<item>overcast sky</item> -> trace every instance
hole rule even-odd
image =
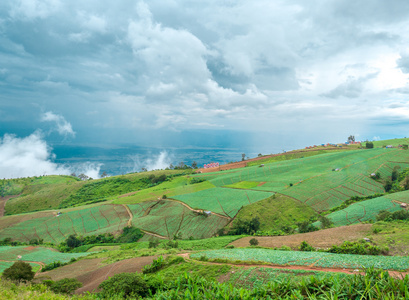
[[[351,0],[320,0],[201,1],[67,0],[1,0],[0,8],[0,135],[13,134],[20,138],[28,137],[37,130],[36,137],[43,140],[52,139],[65,143],[88,143],[101,144],[130,143],[165,147],[175,141],[205,146],[207,137],[223,140],[225,136],[235,137],[243,144],[287,146],[329,142],[342,142],[352,133],[359,139],[372,139],[409,136],[409,1]]]

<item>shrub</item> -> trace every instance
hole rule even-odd
[[[310,251],[315,251],[315,248],[309,244],[305,241],[303,241],[300,246],[300,248],[299,246],[300,251],[307,251],[312,252]]]
[[[128,298],[130,297],[137,298],[141,296],[143,297],[147,295],[148,291],[148,286],[144,279],[139,274],[135,273],[121,273],[117,274],[101,283],[99,286],[103,291],[99,294],[104,298],[112,298],[119,297]]]
[[[67,294],[71,294],[77,289],[81,287],[82,287],[82,283],[75,278],[65,278],[60,280],[53,283],[50,287],[50,288],[54,293]]]
[[[367,149],[374,148],[374,146],[373,142],[366,142],[366,147]]]
[[[7,279],[14,281],[23,282],[29,282],[33,279],[35,274],[32,270],[32,268],[30,264],[20,261],[16,261],[13,265],[6,269],[4,271],[2,276]]]
[[[251,238],[249,242],[251,246],[257,246],[259,243],[257,239],[255,238]]]
[[[157,271],[165,266],[165,261],[161,255],[158,259],[154,260],[153,260],[152,264],[148,265],[145,266],[142,271],[144,274],[156,272]]]
[[[157,240],[153,241],[149,241],[149,246],[147,247],[151,248],[155,248],[161,243]]]

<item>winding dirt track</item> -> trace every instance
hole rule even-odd
[[[0,217],[3,217],[5,213],[5,207],[6,203],[10,198],[15,197],[17,196],[7,196],[5,197],[0,197]]]

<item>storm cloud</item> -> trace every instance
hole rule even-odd
[[[409,27],[409,3],[404,0],[388,3],[379,0],[351,1],[299,1],[209,1],[203,2],[181,1],[140,1],[122,0],[115,2],[104,0],[79,1],[45,0],[5,0],[0,3],[0,100],[1,134],[14,133],[22,137],[47,123],[55,125],[54,130],[79,142],[109,143],[130,142],[165,143],[156,132],[182,133],[188,130],[204,131],[218,129],[247,132],[269,137],[292,136],[294,140],[307,136],[316,143],[342,141],[352,133],[359,133],[362,138],[387,137],[391,134],[407,136],[407,126],[393,126],[378,121],[398,117],[401,124],[409,124],[407,92],[409,88],[408,55]],[[241,143],[254,143],[252,138]],[[391,105],[399,102],[400,109]]]

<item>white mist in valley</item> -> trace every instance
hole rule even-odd
[[[138,172],[144,169],[149,170],[147,171],[164,169],[168,168],[174,159],[173,155],[169,154],[167,151],[163,150],[158,154],[148,154],[147,157],[142,158],[140,154],[129,155],[129,159],[133,162],[133,166],[130,172]]]
[[[20,138],[14,135],[9,134],[5,134],[3,138],[0,138],[0,178],[15,178],[50,175],[69,175],[73,173],[80,174],[84,174],[89,177],[94,178],[100,178],[101,163],[93,163],[87,162],[74,166],[67,164],[58,164],[52,161],[56,158],[51,148],[44,139],[41,131],[37,131],[28,136]]]

